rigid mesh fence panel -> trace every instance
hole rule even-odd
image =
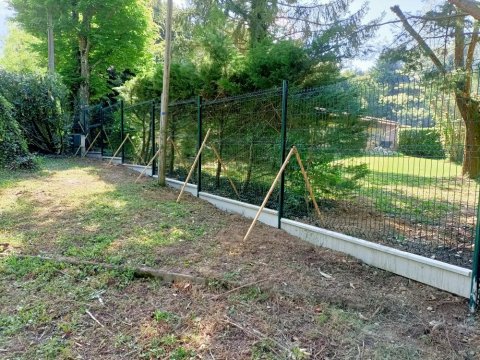
[[[167,135],[168,139],[167,143],[166,176],[181,181],[185,181],[189,171],[194,161],[197,150],[197,145],[198,123],[197,118],[198,112],[197,101],[194,99],[175,103],[169,106],[168,126]],[[188,182],[193,184],[197,183],[197,170]],[[157,125],[157,129],[160,127]]]
[[[257,205],[261,204],[276,175],[280,165],[281,94],[279,89],[237,97],[207,102],[203,105],[203,134],[211,129],[210,137],[202,159],[202,190],[211,193]],[[266,207],[278,209],[278,187]]]
[[[480,138],[477,134],[480,118],[477,103],[456,93],[442,82],[422,81],[404,76],[379,82],[365,81],[348,81],[312,89],[291,90],[287,99],[287,151],[294,145],[298,148],[320,208],[320,217],[315,210],[298,165],[293,157],[286,171],[283,217],[292,219],[465,267],[470,267],[476,227],[480,168]],[[281,165],[282,141],[282,95],[279,89],[204,102],[201,106],[202,139],[210,128],[211,133],[202,156],[201,190],[207,192],[257,205],[261,204]],[[170,104],[169,111],[166,173],[168,177],[184,181],[192,165],[199,146],[199,107],[197,99]],[[131,137],[124,149],[127,163],[146,164],[159,147],[153,145],[158,137],[160,104],[153,100],[124,107],[123,132]],[[92,107],[82,113],[78,123],[89,124],[87,146],[100,134],[92,149],[109,156],[122,142],[122,120],[120,103],[106,108]],[[278,184],[266,207],[280,209]],[[190,183],[198,183],[197,167]]]
[[[127,104],[124,109],[124,139],[128,134],[129,138],[125,143],[124,148],[125,163],[132,164],[146,165],[152,156],[153,143],[154,135],[152,131],[152,121],[154,114],[155,100],[151,100],[127,106]]]
[[[121,135],[120,107],[120,103],[116,103],[107,107],[102,108],[101,118],[100,120],[102,125],[103,131],[100,141],[101,152],[103,156],[111,157],[120,145],[122,140]]]
[[[86,135],[85,144],[90,154],[95,153],[101,153],[102,143],[102,133],[103,135],[102,126],[102,107],[99,103],[98,105],[90,106],[83,109],[80,119],[82,126]]]
[[[407,79],[396,79],[387,83],[343,83],[315,89],[291,92],[288,101],[288,144],[297,146],[300,152],[312,184],[315,196],[321,211],[320,218],[314,211],[312,201],[308,195],[298,166],[293,162],[287,169],[284,216],[363,239],[385,244],[414,253],[470,268],[475,230],[478,184],[462,173],[462,161],[465,167],[465,155],[474,165],[479,163],[479,149],[477,145],[465,148],[465,136],[468,126],[478,120],[478,114],[460,113],[455,96],[433,83],[423,83]]]

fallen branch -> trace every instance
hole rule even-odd
[[[232,293],[239,290],[244,288],[247,287],[258,284],[259,283],[264,282],[268,280],[270,280],[270,278],[265,278],[267,279],[264,279],[256,281],[246,284],[236,287],[230,290],[218,295],[212,297],[212,300],[216,300],[224,296]]]
[[[134,276],[161,279],[164,283],[185,282],[200,285],[206,285],[212,280],[206,278],[185,274],[176,273],[144,267],[132,267],[108,264],[85,260],[80,260],[68,257],[58,256],[54,257],[44,256],[38,256],[15,254],[14,256],[25,259],[37,259],[45,261],[51,261],[70,264],[80,266],[94,266],[101,267],[106,269],[124,272],[127,271],[132,271]],[[0,254],[2,256],[9,256],[5,254]]]

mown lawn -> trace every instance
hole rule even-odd
[[[367,266],[347,256],[311,246],[282,232],[259,224],[247,242],[241,241],[249,225],[248,220],[221,212],[200,200],[187,195],[179,204],[175,202],[177,191],[159,188],[149,178],[134,184],[137,175],[123,168],[86,160],[62,158],[43,160],[42,170],[33,173],[0,171],[0,359],[357,359],[476,359],[480,353],[480,333],[476,317],[468,317],[466,300]],[[134,276],[133,266],[146,265],[159,270],[201,276],[208,279],[207,285],[195,285],[187,281],[168,283]],[[115,271],[99,265],[77,265],[26,257],[22,255],[60,256],[123,266]]]
[[[468,216],[465,212],[474,212],[478,199],[478,184],[474,181],[462,176],[461,165],[455,164],[445,159],[430,159],[398,155],[392,156],[366,156],[353,158],[342,161],[347,164],[367,164],[370,173],[362,183],[362,186],[358,193],[371,199],[377,210],[391,216],[402,218],[414,222],[429,224],[437,224],[448,219],[463,217],[460,221],[464,221],[469,224]]]

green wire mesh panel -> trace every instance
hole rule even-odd
[[[261,204],[279,168],[280,162],[281,95],[279,89],[264,92],[206,102],[203,108],[203,126],[204,134],[211,128],[211,133],[202,160],[202,190],[211,193],[257,205]],[[266,206],[275,210],[278,206],[278,188]],[[217,151],[221,161],[216,157],[215,150]]]
[[[188,173],[194,161],[197,150],[197,135],[198,131],[197,112],[198,110],[196,100],[192,99],[187,101],[177,102],[169,106],[168,128],[167,135],[169,139],[167,146],[166,173],[167,177],[182,181],[185,181]],[[197,174],[196,169],[189,181],[189,183],[197,184]],[[160,127],[157,124],[157,129]]]
[[[414,253],[458,265],[470,267],[475,229],[478,183],[461,174],[463,157],[468,155],[473,162],[478,162],[478,148],[464,146],[465,128],[477,115],[461,117],[452,94],[433,83],[421,82],[404,78],[380,84],[372,83],[345,82],[321,88],[290,92],[288,111],[288,144],[298,146],[322,214],[319,218],[314,211],[312,200],[307,193],[298,166],[293,163],[287,168],[285,206],[285,217],[297,220],[367,240],[385,244]]]
[[[298,166],[293,158],[287,169],[285,180],[284,217],[292,219],[464,267],[470,267],[475,234],[479,186],[477,180],[480,173],[480,147],[476,142],[480,116],[476,103],[455,93],[444,83],[401,76],[380,81],[346,81],[313,89],[289,90],[287,113],[287,152],[292,145],[298,147],[322,215],[318,217]],[[257,205],[261,204],[281,165],[281,90],[275,89],[240,96],[207,101],[202,104],[203,126],[202,137],[211,128],[211,134],[202,157],[202,191]],[[169,105],[168,135],[166,172],[168,177],[184,181],[193,162],[198,148],[198,100],[188,100]],[[152,147],[158,135],[160,104],[156,106],[155,132],[152,132],[152,101],[125,106],[125,135],[130,133],[136,152],[129,141],[125,149],[127,162],[145,165],[158,147]],[[103,126],[105,131],[98,145],[105,156],[110,152],[106,148],[116,149],[120,143],[120,110],[118,104],[107,108],[91,107],[84,115],[90,126],[90,142]],[[279,188],[278,184],[266,207],[279,209]],[[197,183],[196,169],[190,183]]]
[[[86,134],[86,148],[89,149],[89,153],[101,153],[102,143],[102,116],[103,114],[101,105],[95,105],[84,109],[81,119],[82,127],[86,128],[85,129]]]
[[[120,128],[120,103],[116,103],[107,107],[102,108],[99,121],[102,125],[103,131],[99,142],[100,150],[103,156],[112,156],[120,144],[121,143]]]
[[[124,146],[125,158],[125,163],[132,164],[146,165],[152,156],[152,123],[153,105],[156,100],[152,100],[130,105],[126,105],[124,109],[124,136],[129,135],[129,140],[127,140]]]

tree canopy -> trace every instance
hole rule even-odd
[[[480,174],[480,149],[479,104],[475,96],[473,88],[473,68],[479,35],[479,23],[471,19],[461,8],[448,2],[444,2],[417,19],[412,24],[398,5],[391,8],[400,21],[405,31],[401,36],[402,44],[389,53],[405,62],[407,66],[428,76],[439,79],[455,96],[456,105],[463,120],[465,128],[465,139],[463,159],[463,172],[473,178],[477,178]]]
[[[120,71],[128,69],[133,71],[139,70],[144,62],[149,60],[147,49],[151,36],[150,15],[145,0],[106,0],[102,1],[84,0],[76,0],[65,2],[46,0],[11,0],[12,5],[16,12],[16,19],[27,31],[42,41],[36,49],[46,55],[47,37],[47,12],[52,13],[55,45],[57,68],[65,83],[80,104],[88,104],[90,98],[98,99],[108,93],[108,68],[114,68]]]

